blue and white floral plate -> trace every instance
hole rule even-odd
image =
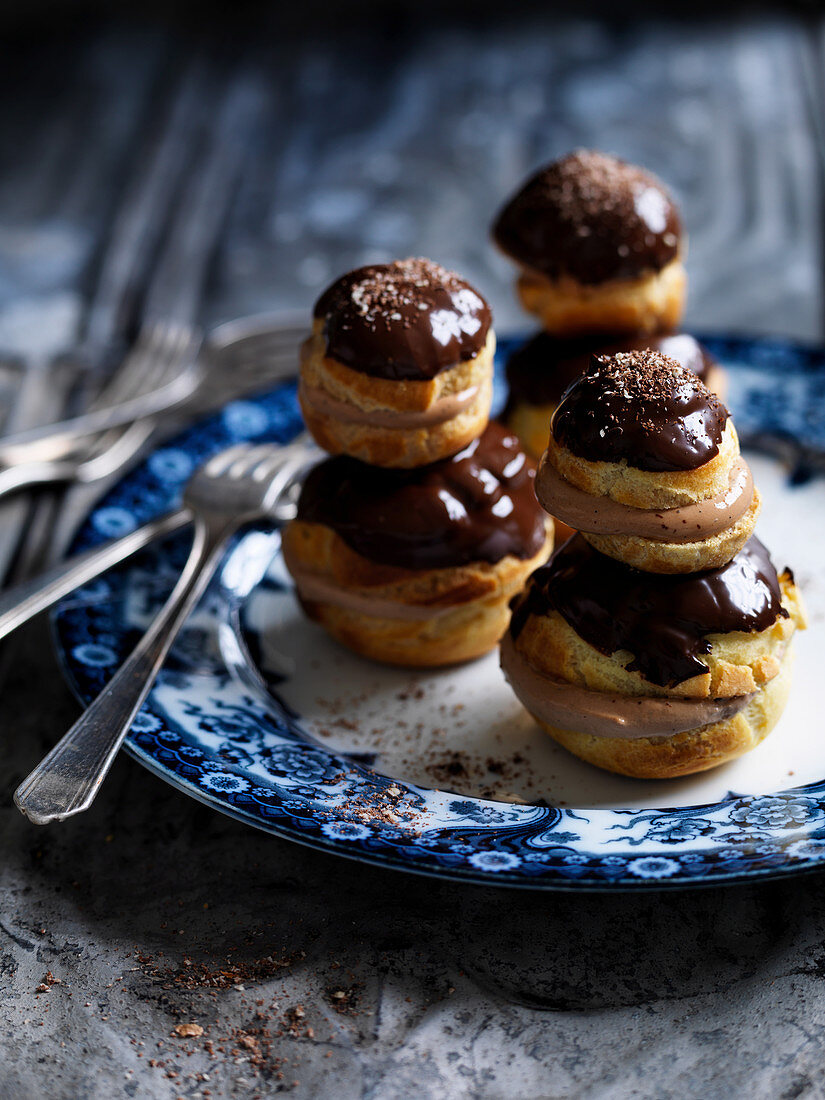
[[[183,634],[127,740],[127,750],[149,769],[201,801],[258,828],[323,850],[397,869],[471,882],[549,889],[619,889],[707,885],[806,871],[825,864],[825,733],[819,692],[825,644],[825,477],[825,352],[772,341],[712,338],[706,341],[731,372],[731,401],[741,436],[759,446],[750,456],[764,502],[758,531],[780,565],[793,564],[811,614],[811,629],[798,637],[794,691],[780,725],[760,747],[739,761],[699,776],[676,781],[642,782],[602,773],[575,759],[538,731],[504,683],[495,654],[457,669],[420,674],[374,666],[341,649],[301,615],[277,553],[278,535],[261,529],[243,534],[231,552],[221,576]],[[168,593],[189,545],[184,532],[86,587],[61,604],[53,616],[57,644],[68,678],[81,700],[88,702],[99,692]],[[75,539],[77,550],[125,532],[175,505],[187,476],[211,453],[239,440],[289,440],[301,427],[292,380],[257,398],[235,402],[154,453],[99,503]],[[502,340],[501,359],[515,343]]]

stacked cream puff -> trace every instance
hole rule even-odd
[[[579,531],[527,583],[502,644],[502,668],[520,700],[552,737],[581,758],[612,771],[639,777],[679,776],[711,768],[752,749],[771,731],[784,707],[789,690],[792,634],[805,625],[800,597],[789,569],[778,575],[765,548],[752,533],[761,504],[727,409],[693,372],[657,351],[637,351],[593,358],[587,372],[571,384],[555,412],[536,481],[537,496],[548,511]]]
[[[545,446],[549,421],[567,386],[585,370],[593,354],[602,355],[653,348],[675,359],[698,375],[712,391],[722,392],[725,377],[704,348],[690,335],[675,331],[682,318],[686,281],[683,259],[686,243],[679,212],[663,184],[646,171],[601,153],[579,150],[545,167],[532,176],[500,212],[492,230],[496,243],[519,267],[517,290],[524,308],[540,320],[543,331],[516,352],[507,364],[510,395],[506,419],[529,453],[538,458]]]
[[[336,639],[362,655],[391,664],[433,666],[464,661],[494,648],[509,623],[509,601],[552,550],[552,526],[535,499],[533,466],[515,437],[497,424],[489,425],[495,340],[490,310],[482,296],[458,275],[422,258],[360,268],[339,278],[317,301],[312,334],[302,348],[299,397],[307,428],[331,456],[312,471],[303,488],[296,518],[284,531],[284,555],[305,612]]]
[[[741,455],[736,430],[725,406],[691,371],[657,351],[639,351],[592,358],[588,371],[571,385],[554,414],[547,448],[541,459],[536,488],[540,503],[573,529],[581,531],[599,552],[651,573],[687,573],[722,566],[734,556],[752,534],[761,504],[748,465]]]

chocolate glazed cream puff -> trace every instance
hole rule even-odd
[[[299,501],[297,517],[284,531],[283,553],[306,613],[340,642],[362,655],[385,663],[410,666],[436,666],[461,662],[480,655],[497,645],[509,622],[509,601],[521,589],[528,575],[546,560],[552,548],[551,524],[535,500],[532,465],[514,437],[492,423],[481,437],[450,458],[413,471],[381,469],[341,455],[327,460],[310,472]]]
[[[601,357],[623,352],[655,350],[673,359],[696,375],[711,391],[724,400],[726,388],[726,378],[723,370],[704,347],[687,333],[669,333],[652,336],[617,338],[609,341],[602,335],[562,339],[541,332],[509,356],[506,368],[509,391],[508,405],[505,414],[506,423],[517,434],[528,454],[538,459],[544,451],[551,419],[566,389],[585,373],[593,356]]]
[[[493,226],[493,236],[499,247],[521,267],[517,290],[524,308],[538,317],[546,331],[561,336],[600,331],[611,333],[648,333],[676,327],[683,311],[686,277],[682,262],[684,233],[676,206],[660,181],[641,169],[595,151],[579,150],[539,170],[504,207]]]
[[[791,658],[790,641],[795,629],[805,627],[799,595],[789,570],[778,577],[764,546],[755,537],[724,567],[689,576],[657,576],[643,573],[598,553],[581,535],[575,535],[533,577],[515,603],[512,620],[501,650],[502,669],[518,697],[538,722],[559,743],[584,760],[611,771],[640,778],[678,777],[717,766],[753,748],[770,732],[782,712],[789,692]]]
[[[553,418],[549,440],[536,477],[536,493],[545,510],[580,532],[599,552],[652,573],[687,573],[723,566],[742,548],[752,533],[761,505],[747,464],[740,454],[737,433],[725,407],[692,372],[658,352],[629,352],[592,360],[589,370],[568,389]]]
[[[306,424],[318,444],[332,454],[346,454],[377,466],[409,468],[427,464],[458,452],[483,431],[490,413],[495,342],[489,306],[477,291],[453,273],[426,259],[409,259],[388,264],[365,267],[345,275],[327,289],[316,304],[313,334],[302,347],[299,397]]]

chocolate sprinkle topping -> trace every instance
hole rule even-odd
[[[683,333],[653,336],[610,339],[603,336],[591,336],[563,340],[542,332],[520,347],[509,357],[506,369],[511,399],[531,405],[557,405],[566,389],[586,371],[593,356],[615,355],[620,352],[655,350],[675,360],[705,382],[715,362],[709,352],[689,334]]]
[[[534,466],[520,448],[517,439],[492,422],[482,435],[453,457],[412,471],[373,467],[346,456],[329,457],[311,472],[304,485],[298,505],[298,519],[331,527],[354,551],[375,562],[419,570],[450,567],[481,561],[496,563],[509,553],[523,560],[537,555],[545,540],[545,516],[536,499],[533,486]]]
[[[765,546],[755,537],[723,568],[687,575],[661,575],[644,573],[598,553],[579,533],[563,544],[548,564],[533,573],[525,593],[514,609],[510,630],[516,639],[531,615],[545,615],[555,609],[581,638],[606,656],[628,650],[633,656],[626,669],[639,672],[648,682],[668,688],[709,670],[700,657],[712,651],[706,636],[736,631],[757,632],[768,628],[780,617],[789,617],[782,605],[778,577]]]
[[[499,213],[492,232],[500,248],[521,263],[555,280],[565,274],[584,284],[598,284],[612,279],[635,278],[648,272],[661,270],[678,255],[682,228],[678,212],[667,190],[656,177],[641,169],[596,151],[578,150],[538,171]]]
[[[409,259],[388,264],[367,266],[348,273],[331,285],[315,304],[314,316],[323,319],[327,356],[365,374],[392,380],[427,380],[462,361],[473,358],[484,347],[491,324],[491,311],[484,298],[458,275],[426,259]]]
[[[648,471],[694,470],[711,460],[718,452],[729,411],[690,370],[656,351],[635,351],[592,359],[587,372],[569,387],[555,413],[551,429],[555,440],[574,454],[589,461],[626,462],[629,466]]]

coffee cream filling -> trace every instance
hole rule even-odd
[[[333,396],[326,391],[301,380],[299,387],[299,395],[301,402],[319,414],[343,422],[378,427],[412,429],[432,427],[454,419],[470,407],[478,395],[479,387],[474,385],[460,392],[441,396],[425,410],[411,411],[385,409],[364,409]]]
[[[324,575],[296,566],[295,561],[289,561],[288,566],[301,598],[307,602],[329,604],[346,610],[376,618],[409,621],[429,621],[455,610],[457,605],[440,606],[436,607],[404,603],[341,588]]]
[[[635,536],[665,543],[691,543],[708,539],[730,528],[749,510],[753,499],[754,489],[750,467],[740,455],[731,468],[729,487],[725,493],[699,502],[670,509],[653,510],[637,509],[603,496],[593,496],[571,484],[554,468],[545,455],[541,460],[536,477],[536,492],[543,508],[575,529],[592,534]]]
[[[599,692],[540,673],[520,654],[508,632],[501,642],[501,665],[506,678],[521,702],[533,716],[550,726],[592,736],[625,739],[666,738],[729,718],[744,708],[752,698],[753,694],[719,699],[705,698],[639,696]]]

